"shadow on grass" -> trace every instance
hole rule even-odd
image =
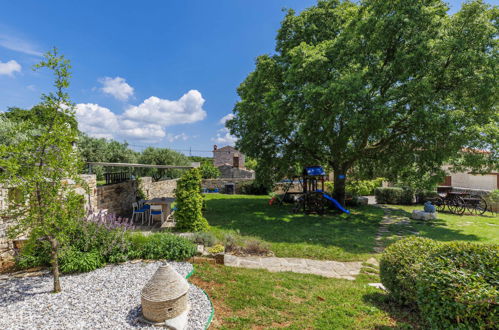
[[[417,236],[433,239],[439,241],[453,241],[457,240],[462,241],[480,241],[481,238],[473,234],[465,234],[460,230],[453,229],[447,228],[448,223],[442,219],[436,219],[428,221],[420,220],[412,220],[411,223],[420,234]],[[392,214],[397,216],[401,216],[411,218],[411,213],[404,210],[392,208]]]
[[[254,236],[271,243],[302,243],[316,245],[325,247],[332,246],[340,247],[349,253],[371,253],[376,233],[383,214],[381,209],[369,206],[356,208],[351,210],[352,214],[329,214],[321,216],[317,215],[294,214],[291,212],[292,206],[268,206],[268,197],[252,196],[210,196],[207,201],[207,208],[205,215],[211,226],[224,231],[234,231],[246,236]]]
[[[412,308],[401,306],[399,304],[392,300],[388,293],[384,292],[377,292],[375,293],[370,293],[363,296],[363,301],[366,303],[376,307],[386,312],[397,324],[393,326],[380,325],[373,328],[377,329],[421,329],[423,323],[418,311]]]

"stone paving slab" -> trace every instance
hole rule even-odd
[[[304,274],[313,274],[331,278],[338,278],[352,280],[359,274],[362,266],[362,262],[348,262],[326,261],[308,259],[296,258],[259,257],[243,257],[226,254],[224,257],[224,263],[226,266],[235,267],[259,269],[265,269],[272,272],[283,272],[287,271]]]

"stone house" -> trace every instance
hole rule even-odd
[[[255,175],[255,172],[246,168],[245,165],[245,155],[233,147],[231,146],[226,146],[219,149],[216,144],[213,149],[213,163],[215,167],[219,168],[221,174],[221,178],[243,178],[254,179]]]

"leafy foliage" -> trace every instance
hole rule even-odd
[[[414,192],[411,188],[407,187],[381,187],[375,189],[376,202],[380,204],[394,204],[409,205],[413,203],[414,196]]]
[[[17,219],[17,225],[10,228],[9,236],[15,237],[21,234],[27,234],[35,240],[48,241],[50,245],[51,262],[54,279],[54,292],[60,292],[58,253],[69,239],[68,232],[75,227],[76,222],[84,215],[82,196],[74,193],[74,185],[80,183],[79,173],[80,165],[78,155],[72,147],[77,138],[73,106],[65,90],[69,86],[70,68],[69,62],[54,49],[46,54],[44,59],[35,68],[48,68],[55,74],[54,84],[55,92],[42,95],[42,102],[37,109],[42,109],[37,114],[19,122],[17,127],[26,133],[26,137],[14,145],[0,144],[0,184],[17,189],[16,198],[10,201],[7,215]]]
[[[385,178],[377,178],[372,180],[347,180],[345,190],[346,194],[350,196],[362,196],[373,195],[376,188],[381,186],[381,185]],[[334,190],[334,182],[326,182],[326,191],[332,193]]]
[[[172,165],[189,166],[190,164],[188,157],[180,153],[169,149],[148,147],[142,152],[138,158],[139,163],[145,164],[164,165]],[[171,169],[139,169],[138,172],[141,176],[150,176],[157,181],[166,178],[179,178],[183,170]]]
[[[499,245],[492,245],[457,242],[451,242],[442,247],[423,262],[421,269],[417,278],[417,294],[418,304],[422,314],[432,328],[461,329],[491,329],[496,328],[499,320],[499,312],[497,308],[499,301],[499,289],[497,281],[499,277]]]
[[[211,161],[207,162],[203,162],[200,167],[201,175],[203,179],[213,179],[217,178],[221,175],[220,170],[216,167],[215,167]]]
[[[202,212],[203,206],[203,197],[201,193],[201,174],[198,168],[194,168],[185,172],[177,182],[176,195],[176,203],[177,210],[175,213],[176,226],[179,230],[190,231],[206,231],[209,227],[207,220],[203,216]]]
[[[235,117],[225,124],[238,139],[238,149],[258,160],[257,173],[270,181],[278,180],[299,166],[319,164],[330,167],[335,173],[334,197],[343,203],[345,184],[344,176],[352,168],[371,169],[374,176],[383,176],[396,183],[400,177],[420,177],[426,174],[438,176],[444,163],[458,163],[477,169],[488,166],[497,167],[498,99],[497,10],[478,0],[465,3],[457,13],[449,16],[446,4],[442,0],[352,1],[324,0],[298,14],[289,9],[277,34],[276,54],[259,56],[255,69],[238,88],[240,99],[234,109]],[[459,153],[463,149],[489,149],[490,153]]]
[[[138,233],[134,233],[129,236],[131,247],[130,255],[134,258],[157,259],[161,259],[183,261],[193,256],[196,252],[196,248],[194,244],[188,240],[184,238],[170,234],[164,233],[157,233],[146,236]]]
[[[380,261],[380,275],[382,283],[389,291],[392,296],[399,304],[417,306],[417,282],[421,265],[431,254],[439,248],[441,244],[430,239],[413,237],[410,237],[399,241],[389,246],[384,252]]]
[[[241,182],[240,186],[241,192],[242,194],[253,195],[267,195],[271,192],[271,187],[263,183],[261,183],[256,180],[251,180],[253,181]]]
[[[88,252],[83,252],[72,248],[63,251],[60,257],[61,270],[63,273],[86,272],[94,270],[101,267],[105,264],[103,259],[99,252],[95,250]]]

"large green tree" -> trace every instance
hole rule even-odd
[[[484,163],[484,158],[497,160],[497,105],[498,97],[497,10],[479,1],[466,2],[456,14],[449,15],[447,5],[441,0],[367,0],[358,2],[325,0],[297,15],[293,10],[289,10],[278,33],[275,54],[259,56],[255,71],[249,74],[238,90],[240,98],[234,109],[235,117],[226,124],[238,139],[238,146],[242,151],[258,160],[259,175],[268,174],[267,179],[277,179],[291,169],[308,164],[321,164],[334,170],[334,195],[343,204],[345,194],[345,177],[352,168],[375,168],[392,179],[404,171],[422,173],[437,173],[442,164],[460,158],[462,148],[489,149],[492,153],[477,153],[473,164],[476,168]]]

